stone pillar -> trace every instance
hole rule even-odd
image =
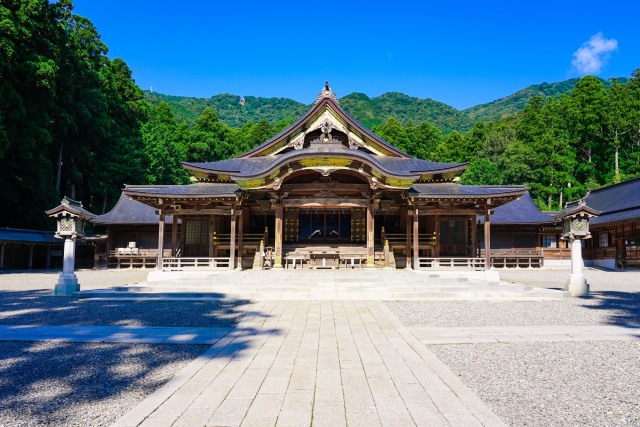
[[[490,216],[489,211],[485,214],[484,233],[485,259],[485,268],[487,269],[491,268],[491,251],[490,232],[491,228],[490,227]]]
[[[63,267],[63,273],[59,276],[58,281],[55,286],[54,295],[59,296],[72,296],[73,293],[80,291],[80,286],[77,278],[74,272],[75,250],[75,238],[70,236],[66,236],[64,242]]]
[[[236,257],[235,259],[236,245],[236,221],[237,217],[236,215],[237,211],[235,203],[231,210],[231,215],[230,238],[230,242],[229,265],[229,269],[235,269],[235,263]]]
[[[171,247],[171,251],[172,257],[176,257],[177,253],[177,231],[178,223],[176,215],[175,216],[175,212],[172,217],[172,234]]]
[[[156,269],[158,270],[162,270],[163,259],[164,239],[165,219],[165,215],[161,212],[159,216],[159,223],[158,246],[157,262]]]
[[[283,268],[282,261],[282,250],[283,232],[282,234],[283,226],[283,207],[280,200],[278,200],[277,205],[275,209],[275,252],[273,268]]]
[[[569,282],[565,289],[569,291],[572,296],[584,296],[589,295],[589,286],[582,271],[584,263],[582,256],[582,245],[580,239],[570,239],[571,251],[571,273]]]
[[[367,246],[367,258],[366,267],[372,268],[375,267],[375,262],[374,243],[375,245],[374,236],[374,232],[375,228],[374,224],[373,205],[370,203],[367,208],[367,240],[366,238]]]
[[[413,268],[417,270],[420,268],[419,265],[419,223],[418,208],[414,209],[412,233],[413,235]]]

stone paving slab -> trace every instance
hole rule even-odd
[[[115,426],[160,426],[164,425],[215,426],[286,425],[299,426],[387,425],[391,426],[424,425],[504,426],[503,422],[411,333],[381,302],[363,301],[299,301],[261,301],[255,310],[243,317],[237,327],[219,340],[213,347],[115,423]]]
[[[551,325],[547,326],[519,326],[497,327],[424,327],[416,326],[407,328],[425,345],[445,344],[459,344],[513,342],[585,341],[616,340],[640,340],[640,327],[608,325],[580,326],[565,325]]]
[[[113,343],[141,343],[164,344],[203,344],[212,345],[231,332],[232,328],[219,327],[211,328],[197,328],[134,326],[52,326],[30,325],[0,325],[0,341],[47,341],[70,342]]]

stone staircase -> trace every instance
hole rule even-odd
[[[482,274],[491,272],[458,272],[448,271],[432,272],[403,270],[357,269],[339,270],[309,270],[305,269],[264,271],[260,270],[225,271],[196,274],[186,274],[182,277],[134,285],[118,286],[108,289],[82,291],[74,294],[81,299],[186,300],[236,299],[261,300],[265,299],[310,300],[346,299],[357,300],[510,300],[559,299],[565,296],[566,292],[500,282],[497,274]]]

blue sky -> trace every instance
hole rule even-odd
[[[610,2],[585,0],[491,1],[366,1],[358,2],[326,0],[321,2],[211,1],[74,0],[75,12],[92,20],[109,49],[110,58],[122,57],[133,71],[135,80],[141,88],[173,95],[208,97],[222,92],[243,96],[287,97],[311,104],[326,79],[339,97],[359,91],[373,97],[389,91],[397,91],[421,98],[431,98],[461,109],[500,98],[535,83],[560,81],[590,73],[603,77],[629,77],[633,70],[640,67],[640,35],[636,18],[640,13],[640,3],[632,1]]]

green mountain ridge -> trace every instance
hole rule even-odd
[[[403,123],[411,122],[416,125],[426,121],[440,129],[445,135],[455,131],[464,133],[471,129],[477,121],[488,122],[521,112],[534,97],[554,97],[571,91],[579,79],[574,78],[559,82],[534,84],[505,97],[486,103],[460,110],[442,102],[428,98],[421,99],[398,92],[388,92],[372,98],[363,93],[354,92],[339,99],[341,106],[350,114],[368,128],[382,124],[392,117]],[[241,96],[230,94],[220,94],[205,98],[166,95],[156,92],[145,91],[145,98],[152,104],[156,105],[163,101],[168,103],[171,109],[179,120],[192,124],[206,107],[211,107],[222,122],[232,127],[239,128],[248,121],[256,123],[264,119],[274,126],[279,122],[295,120],[307,111],[311,106],[288,98],[246,96],[241,106]],[[611,85],[614,79],[600,79],[608,89]],[[627,83],[628,78],[616,78],[619,83]]]

